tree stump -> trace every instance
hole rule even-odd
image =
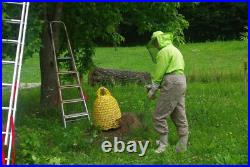
[[[100,85],[105,85],[109,84],[114,85],[118,83],[121,84],[133,83],[140,84],[147,84],[151,82],[151,77],[149,73],[145,72],[137,72],[121,70],[111,69],[97,68],[95,68],[89,72],[88,81],[88,83],[92,86],[99,84]]]

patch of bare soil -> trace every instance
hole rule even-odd
[[[127,135],[131,130],[135,129],[140,128],[142,124],[141,123],[137,116],[133,113],[124,112],[126,113],[122,113],[122,116],[120,122],[120,127],[116,129],[112,129],[107,131],[103,131],[103,135],[107,137],[121,137]]]

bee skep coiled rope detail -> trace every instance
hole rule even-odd
[[[102,130],[106,130],[118,128],[120,126],[121,112],[118,104],[116,100],[111,94],[108,89],[104,87],[100,87],[97,91],[97,97],[95,101],[94,100],[94,105],[93,116],[95,125],[101,129]]]

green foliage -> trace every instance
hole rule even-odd
[[[77,61],[77,67],[81,74],[86,73],[93,65],[92,57],[96,51],[94,49],[100,42],[109,44],[116,47],[123,43],[126,40],[120,32],[121,25],[132,25],[136,26],[135,32],[140,34],[151,33],[156,30],[171,31],[175,33],[175,43],[179,44],[184,42],[183,33],[183,29],[188,28],[188,23],[182,15],[178,14],[177,10],[180,6],[180,3],[64,3],[63,15],[62,19],[66,24],[69,33],[69,37],[72,44],[73,51]],[[43,18],[44,13],[43,12],[45,3],[31,3],[29,13],[26,37],[25,53],[25,57],[34,56],[38,54],[40,49],[42,46],[41,39],[43,24],[47,24]],[[61,52],[65,52],[66,48],[66,40],[62,36],[60,39],[60,48]],[[49,6],[49,10],[55,9],[55,3],[48,3],[45,5]],[[1,16],[5,18],[5,13]]]
[[[175,44],[179,44],[184,43],[184,37],[183,30],[187,28],[188,27],[188,23],[181,14],[178,13],[178,9],[180,8],[180,3],[126,3],[122,4],[124,10],[122,11],[123,15],[123,20],[121,24],[131,28],[133,27],[137,28],[131,31],[135,31],[140,34],[151,33],[160,30],[164,32],[173,32],[174,34],[175,39],[174,40]]]
[[[248,26],[245,26],[245,30],[247,31],[240,33],[240,39],[244,41],[247,41],[248,39]]]
[[[43,3],[31,3],[29,8],[29,12],[27,25],[26,36],[24,54],[24,58],[35,56],[37,56],[39,55],[40,47],[42,47],[41,38],[42,29],[43,25],[46,22],[43,20],[41,20],[41,12],[43,8]]]
[[[180,9],[180,13],[184,15],[186,20],[188,21],[190,25],[188,30],[185,30],[185,39],[190,42],[202,42],[206,41],[225,40],[239,39],[239,34],[244,31],[244,27],[248,24],[248,3],[209,3],[211,2],[205,3],[202,2],[197,5],[193,6],[188,3],[183,3]]]
[[[180,24],[178,19],[182,15],[178,15],[177,10],[180,6],[179,3],[125,3],[124,6],[124,10],[123,12],[125,16],[128,15],[130,16],[125,17],[126,20],[123,21],[127,23],[128,24],[133,24],[137,25],[137,28],[139,33],[143,33],[147,31],[151,32],[155,31],[160,30],[167,32],[168,31],[175,32],[175,28],[176,28],[181,25],[183,26],[181,21]]]
[[[7,17],[6,8],[6,4],[3,3],[2,6],[2,19],[8,18]]]
[[[124,40],[122,36],[116,32],[117,27],[122,18],[118,10],[113,10],[116,8],[116,4],[112,3],[72,3],[65,5],[64,11],[64,15],[63,19],[65,22],[69,31],[69,34],[74,52],[76,56],[78,70],[82,73],[88,72],[86,71],[93,66],[92,57],[94,54],[94,47],[96,46],[95,41],[101,39],[109,42],[114,45],[119,44]]]
[[[77,50],[75,54],[76,56],[76,64],[78,68],[80,74],[83,74],[87,72],[94,64],[92,60],[92,56],[94,53],[94,49],[91,47],[85,47],[87,48]]]
[[[17,145],[18,151],[17,150],[19,156],[17,157],[17,161],[20,160],[24,160],[23,162],[26,164],[61,164],[64,158],[55,156],[53,155],[44,155],[44,151],[45,152],[47,148],[45,148],[44,144],[42,139],[44,139],[46,135],[46,132],[40,129],[39,131],[34,131],[34,129],[33,128],[29,128],[23,127],[18,130],[18,139],[21,139],[21,141],[19,145]]]
[[[179,3],[72,3],[65,6],[64,13],[64,20],[68,28],[75,54],[77,55],[77,63],[79,71],[82,73],[86,72],[93,65],[92,56],[94,53],[94,47],[99,40],[111,44],[116,47],[126,40],[119,32],[119,27],[123,24],[136,25],[137,29],[135,31],[142,33],[150,32],[158,30],[175,32],[175,42],[179,44],[184,42],[183,33],[183,29],[188,27],[188,23],[184,20],[183,16],[177,13],[177,8],[179,8]],[[162,16],[158,14],[162,12]]]

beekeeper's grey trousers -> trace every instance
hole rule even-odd
[[[157,103],[156,110],[153,115],[153,117],[155,128],[158,133],[163,134],[163,135],[168,133],[168,127],[166,119],[170,116],[174,123],[177,129],[179,137],[180,136],[184,136],[188,134],[188,122],[186,117],[185,108],[185,101],[186,83],[186,79],[185,75],[171,74],[165,76],[163,81],[161,85],[160,96],[158,99]]]

